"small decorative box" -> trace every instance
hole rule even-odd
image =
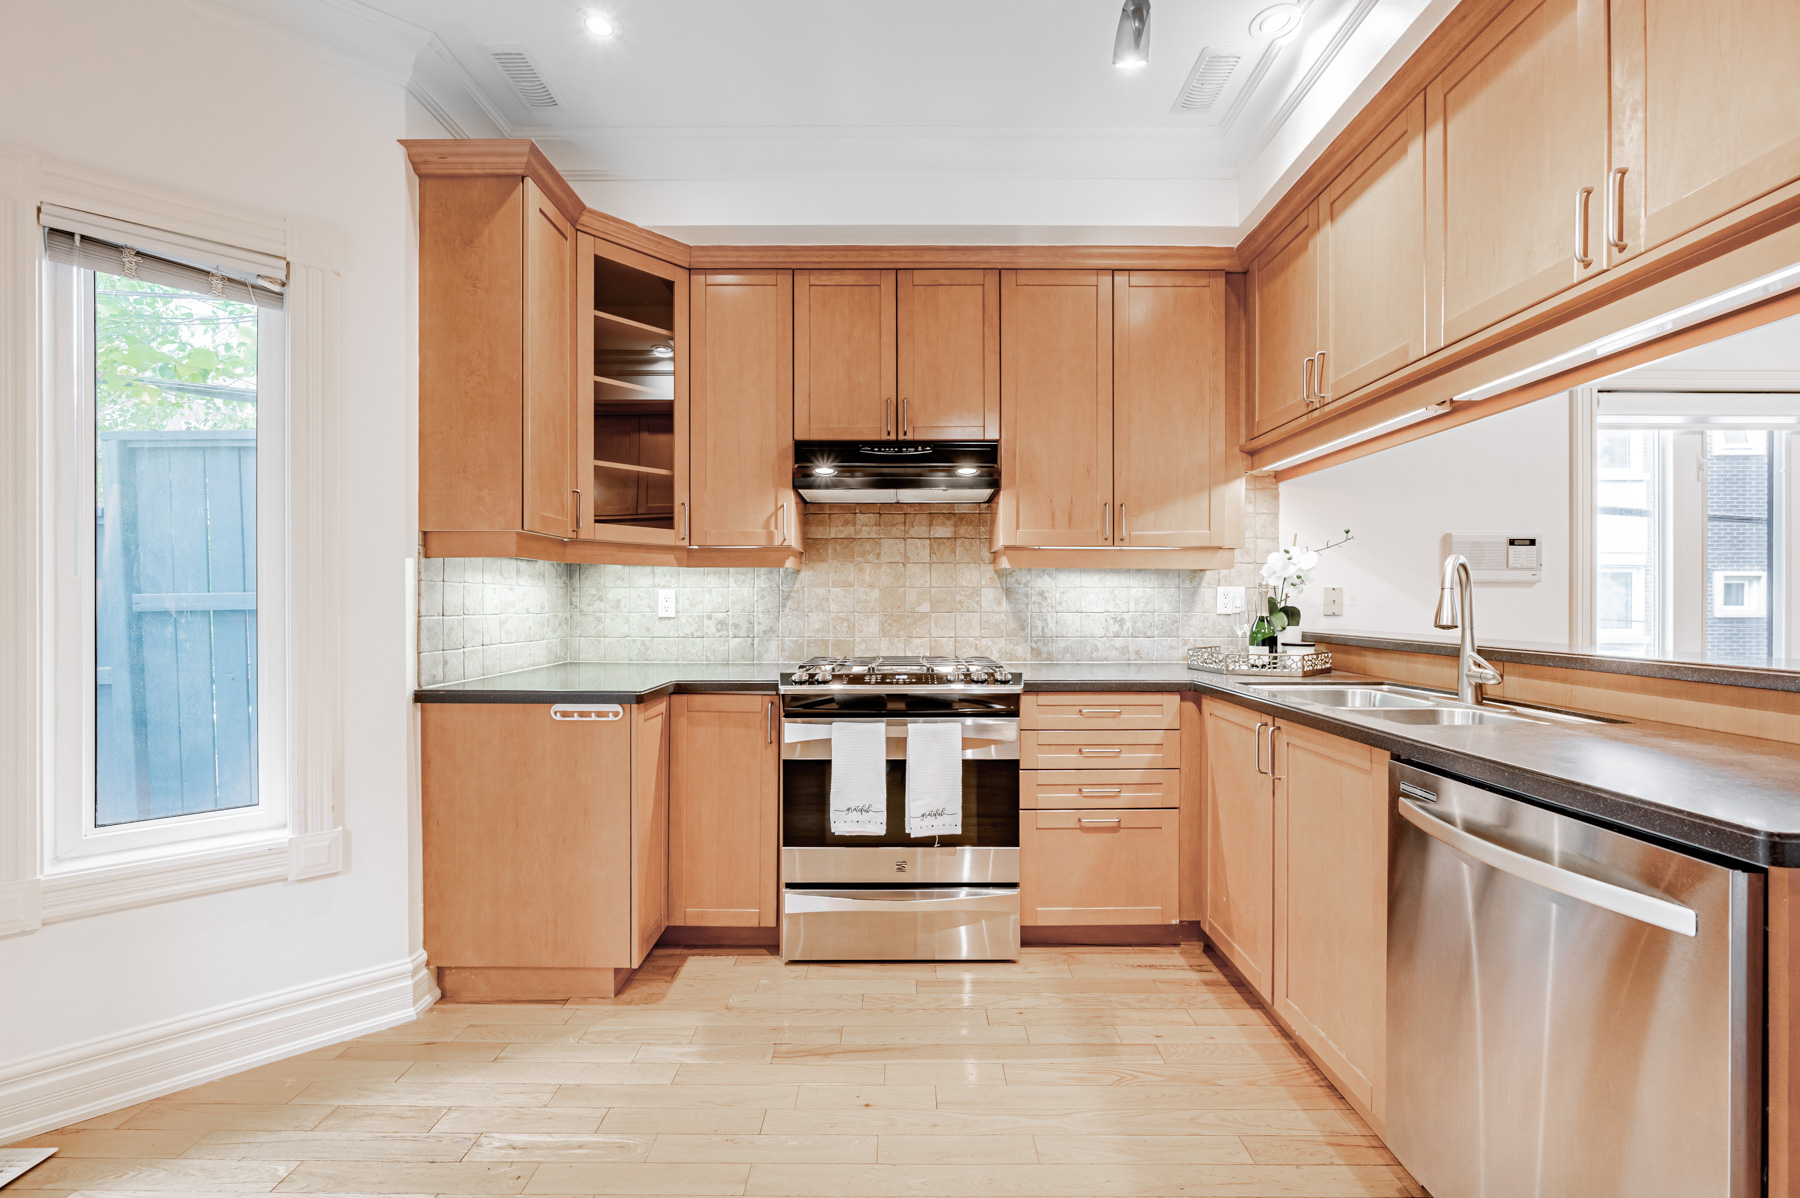
[[[1186,653],[1188,669],[1231,675],[1266,677],[1306,677],[1330,672],[1332,665],[1332,653],[1309,646],[1291,651],[1253,653],[1243,649],[1218,645],[1191,646]]]

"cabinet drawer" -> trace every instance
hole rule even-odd
[[[1024,694],[1021,706],[1021,727],[1026,729],[1093,730],[1114,729],[1173,729],[1179,727],[1179,693],[1049,693]]]
[[[1028,926],[1166,924],[1177,921],[1179,854],[1178,812],[1174,810],[1125,810],[1081,809],[1030,812],[1021,816],[1021,924]]]
[[[1180,769],[1119,770],[1109,769],[1076,770],[1021,770],[1020,805],[1021,809],[1124,808],[1176,808],[1179,804]]]
[[[1084,731],[1034,730],[1021,732],[1021,769],[1074,769],[1137,770],[1176,769],[1180,763],[1178,729],[1156,730]]]

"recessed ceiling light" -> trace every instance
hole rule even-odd
[[[584,12],[581,19],[584,28],[595,37],[606,38],[613,36],[617,31],[617,24],[610,16],[598,9],[589,9]]]
[[[1113,66],[1125,70],[1135,70],[1148,66],[1150,46],[1150,0],[1124,0],[1115,37]]]
[[[1275,40],[1290,34],[1299,28],[1303,14],[1297,3],[1280,3],[1262,10],[1250,21],[1249,34],[1260,40]]]

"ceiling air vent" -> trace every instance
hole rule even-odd
[[[1173,112],[1209,112],[1226,87],[1241,61],[1242,55],[1232,52],[1216,52],[1210,46],[1201,51],[1172,109]]]
[[[559,105],[558,98],[541,76],[521,44],[490,44],[483,47],[524,104],[534,108],[553,108]]]

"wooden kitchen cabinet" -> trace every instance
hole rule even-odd
[[[1178,917],[1179,813],[1172,809],[1131,810],[1078,809],[1022,811],[1020,818],[1020,905],[1022,926],[1133,925],[1175,923]]]
[[[425,948],[450,1001],[524,1001],[610,996],[641,961],[661,931],[666,900],[665,739],[662,705],[582,705],[578,711],[596,718],[558,718],[549,704],[421,704],[423,896]]]
[[[1237,431],[1227,368],[1226,278],[1217,271],[1117,271],[1114,278],[1113,545],[1189,549],[1241,544],[1243,467],[1237,451]]]
[[[1791,0],[1610,0],[1613,101],[1612,160],[1605,201],[1623,211],[1623,226],[1609,230],[1607,261],[1618,262],[1670,240],[1800,178],[1800,76],[1793,68],[1794,50],[1800,43],[1800,7]]]
[[[1319,282],[1318,355],[1313,374],[1315,402],[1323,406],[1424,356],[1429,346],[1426,271],[1426,215],[1424,149],[1424,99],[1419,97],[1394,121],[1324,190],[1317,213]]]
[[[1426,88],[1426,174],[1429,218],[1433,284],[1440,288],[1444,342],[1454,342],[1548,298],[1605,268],[1602,221],[1608,162],[1609,99],[1606,0],[1519,0],[1507,8]]]
[[[1020,757],[1022,769],[1177,769],[1180,764],[1180,732],[1172,728],[1165,730],[1048,730],[1026,729],[1021,731]]]
[[[1000,544],[1041,547],[1110,545],[1113,520],[1113,272],[1104,270],[1006,270],[1001,273],[1002,318],[1001,493],[996,509]]]
[[[1269,734],[1274,790],[1274,959],[1272,1007],[1343,1092],[1380,1117],[1385,1040],[1386,917],[1389,839],[1387,753],[1297,725],[1281,723]]]
[[[779,716],[776,699],[758,694],[691,694],[672,697],[670,750],[669,921],[680,926],[776,927],[779,826]]]
[[[1173,729],[1178,727],[1179,694],[1172,692],[1128,692],[1110,693],[1045,691],[1024,694],[1021,705],[1021,727],[1034,730],[1047,729],[1088,731],[1116,729]]]
[[[1310,410],[1316,354],[1319,347],[1318,292],[1319,283],[1318,208],[1310,207],[1270,243],[1250,264],[1248,274],[1252,411],[1249,422],[1252,436],[1261,435],[1293,422]]]
[[[797,497],[792,488],[793,450],[793,272],[779,270],[752,272],[697,271],[692,274],[691,366],[692,512],[691,546],[736,548],[801,547]]]
[[[802,440],[890,439],[896,436],[899,416],[896,389],[896,278],[893,270],[797,270],[793,274],[794,436]]]
[[[634,545],[684,547],[688,537],[690,440],[688,363],[689,271],[584,233],[578,236],[576,363],[583,365],[577,389],[576,460],[582,508],[580,538]]]
[[[1202,927],[1211,941],[1231,962],[1266,1003],[1274,992],[1274,782],[1263,760],[1271,720],[1247,709],[1208,698],[1201,703],[1206,768],[1205,809],[1205,914]]]
[[[1002,486],[994,518],[995,546],[1162,550],[1231,547],[1242,538],[1242,462],[1236,448],[1236,399],[1229,366],[1227,281],[1220,271],[1002,271]]]
[[[575,469],[576,418],[573,379],[575,335],[575,211],[568,211],[568,197],[553,195],[514,164],[497,164],[489,174],[438,173],[429,152],[420,149],[413,157],[419,176],[420,464],[420,526],[424,531],[537,533],[572,538],[581,527],[576,492],[584,485]]]
[[[900,270],[897,274],[897,378],[899,437],[909,440],[994,440],[1000,437],[1000,272],[996,269],[946,270]]]

